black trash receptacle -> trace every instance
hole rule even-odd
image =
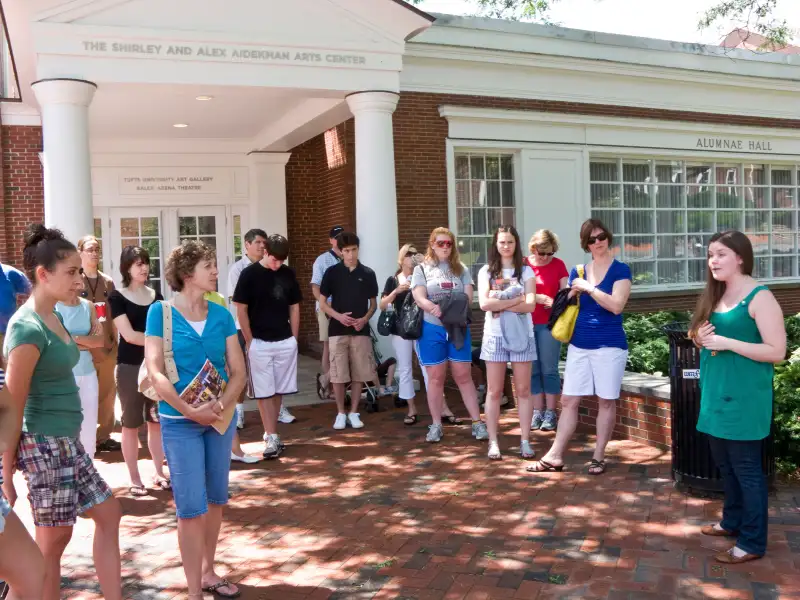
[[[669,339],[670,345],[670,367],[671,413],[672,471],[674,480],[690,489],[705,492],[722,492],[723,488],[720,474],[713,460],[706,435],[697,431],[696,427],[700,410],[700,351],[688,336],[688,322],[667,324],[662,329]],[[772,434],[763,441],[762,457],[764,471],[770,483],[774,481],[775,470],[774,449],[774,438]]]

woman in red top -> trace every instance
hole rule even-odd
[[[547,325],[555,296],[559,290],[567,287],[569,274],[563,261],[554,257],[559,245],[557,236],[549,230],[543,229],[536,232],[529,241],[529,249],[531,254],[526,260],[533,270],[536,278],[536,306],[532,315],[537,351],[537,358],[533,363],[531,382],[531,392],[534,404],[534,414],[530,428],[548,431],[555,430],[557,420],[555,410],[557,398],[561,391],[561,383],[559,371],[559,363],[561,344],[553,338],[550,330]]]

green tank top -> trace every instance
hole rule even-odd
[[[772,419],[773,383],[774,364],[754,361],[731,351],[713,351],[701,349],[700,378],[701,404],[697,430],[719,438],[734,440],[759,440],[769,436]],[[755,321],[749,314],[749,304],[758,292],[768,288],[758,285],[735,307],[724,313],[712,312],[709,321],[714,325],[716,334],[748,343],[763,343]]]

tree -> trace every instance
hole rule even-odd
[[[716,4],[704,12],[698,23],[698,29],[702,30],[721,25],[729,31],[737,28],[763,36],[765,41],[760,45],[763,50],[775,51],[787,46],[794,35],[786,20],[775,16],[775,10],[779,2],[786,3],[795,2],[799,0],[718,0]],[[480,16],[542,22],[547,22],[548,12],[552,5],[561,0],[472,0]],[[425,0],[409,0],[414,4],[420,4]]]

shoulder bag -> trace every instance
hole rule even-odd
[[[568,343],[573,335],[576,322],[579,310],[579,304],[580,292],[575,298],[575,303],[567,305],[561,315],[560,315],[551,329],[553,338],[563,343]],[[579,278],[584,278],[584,265],[577,265],[577,273]]]
[[[171,383],[176,384],[179,380],[172,347],[173,327],[171,305],[165,301],[158,301],[162,304],[163,322],[163,349],[165,370],[165,374]],[[140,367],[138,378],[138,391],[148,398],[155,401],[160,400],[158,393],[153,386],[148,373],[145,361]]]
[[[417,304],[413,297],[413,287],[404,300],[396,320],[396,327],[397,335],[407,340],[418,340],[422,335],[423,311]],[[420,268],[427,283],[427,278],[424,271],[424,265],[419,265],[415,268]]]
[[[382,310],[378,320],[377,327],[378,333],[383,336],[390,336],[396,332],[397,314],[394,309],[393,303],[389,303],[386,310]],[[394,284],[393,290],[398,287],[398,283],[396,276],[388,278],[389,280],[393,280]]]

